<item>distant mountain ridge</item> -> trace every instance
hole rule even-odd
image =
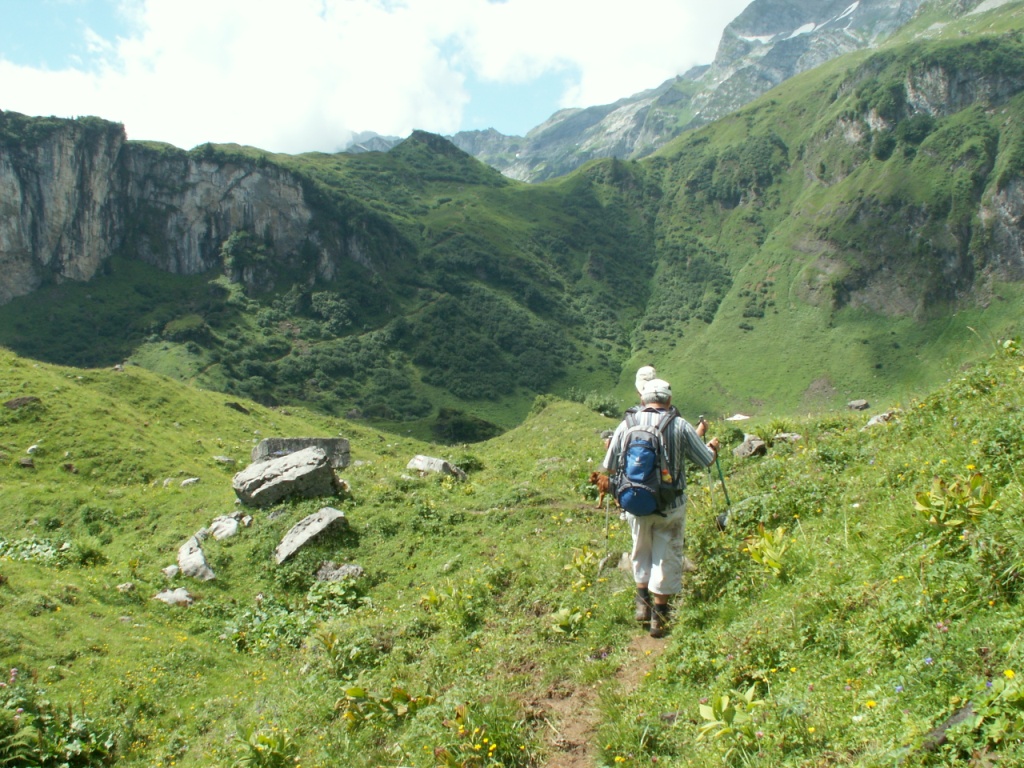
[[[655,87],[610,104],[561,110],[522,137],[505,135],[494,129],[459,132],[449,137],[455,145],[513,179],[534,182],[562,176],[589,161],[601,158],[637,159],[645,157],[681,133],[705,125],[741,107],[787,79],[847,53],[872,48],[911,21],[923,7],[941,8],[954,18],[980,5],[998,6],[997,0],[824,0],[755,0],[725,28],[713,64],[694,68]],[[381,150],[399,143],[400,138],[374,136],[373,149]],[[370,146],[362,138],[345,151],[366,151]]]

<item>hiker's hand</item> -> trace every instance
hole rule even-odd
[[[707,447],[714,452],[717,456],[719,449],[720,444],[717,437],[712,439],[707,443]]]
[[[705,418],[701,416],[695,429],[698,436],[703,437],[707,430],[708,424]]]

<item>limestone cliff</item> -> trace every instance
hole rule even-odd
[[[372,271],[375,267],[373,249],[362,235],[367,222],[315,216],[303,180],[273,164],[243,156],[227,157],[208,151],[187,152],[170,147],[127,142],[123,127],[94,118],[38,120],[0,111],[0,305],[46,284],[68,280],[87,281],[97,274],[108,257],[119,252],[176,274],[196,274],[222,268],[221,246],[236,231],[252,233],[276,264],[299,268],[311,278],[332,279],[341,260],[353,258]],[[253,287],[267,288],[273,274],[246,271],[233,275]]]

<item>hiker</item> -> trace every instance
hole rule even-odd
[[[625,435],[634,419],[637,423],[655,425],[665,417],[664,438],[668,454],[668,471],[674,480],[675,496],[661,512],[642,515],[627,513],[625,517],[630,527],[633,542],[631,558],[636,589],[636,621],[649,625],[650,636],[657,638],[664,636],[669,618],[669,598],[682,590],[683,557],[685,524],[685,461],[687,457],[702,467],[709,467],[714,463],[719,447],[719,439],[713,438],[705,445],[703,438],[708,423],[702,422],[695,428],[675,412],[671,405],[671,386],[662,379],[652,379],[644,384],[641,396],[642,409],[633,416],[627,416],[616,429],[603,462],[604,470],[613,478],[623,463]]]
[[[639,367],[635,377],[635,385],[638,395],[642,395],[644,385],[648,382],[657,378],[657,375],[655,367],[650,365]]]

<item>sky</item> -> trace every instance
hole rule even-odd
[[[360,131],[405,138],[416,128],[448,136],[459,131],[493,128],[506,135],[524,135],[562,108],[607,104],[658,85],[695,65],[712,62],[722,31],[752,0],[326,0],[0,0],[0,110],[43,116],[72,117],[94,115],[124,124],[129,138],[162,141],[187,149],[206,142],[245,144],[276,152],[339,151]]]

